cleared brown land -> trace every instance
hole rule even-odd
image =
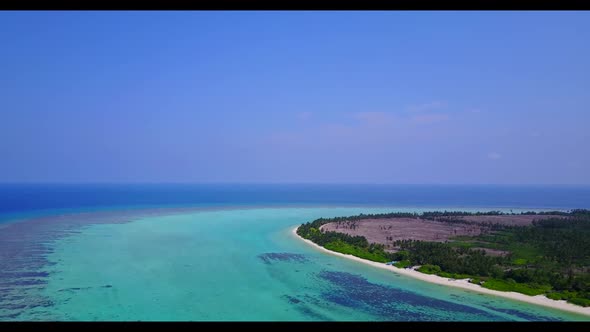
[[[344,233],[351,235],[360,235],[365,237],[370,242],[385,244],[388,248],[393,241],[409,239],[426,241],[443,242],[449,240],[449,238],[457,236],[477,236],[487,229],[486,224],[490,225],[496,223],[504,225],[517,225],[522,226],[531,224],[534,220],[538,220],[559,217],[563,216],[543,215],[502,215],[500,216],[473,216],[451,217],[454,219],[461,219],[471,223],[466,224],[460,223],[449,223],[440,221],[421,219],[403,218],[364,219],[351,222],[334,222],[323,225],[320,228],[325,231],[334,231]],[[496,254],[502,254],[499,250]],[[437,218],[443,219],[448,217]]]

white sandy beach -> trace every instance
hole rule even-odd
[[[346,258],[378,268],[390,270],[396,273],[436,284],[460,288],[476,292],[508,298],[515,300],[562,310],[590,316],[590,307],[582,307],[569,303],[564,300],[552,300],[542,295],[532,296],[514,292],[505,292],[488,289],[475,284],[469,283],[467,279],[459,280],[451,280],[439,276],[426,274],[410,269],[404,269],[393,266],[367,260],[354,256],[340,253],[329,250],[301,237],[296,233],[297,227],[292,229],[293,235],[319,250],[330,254]]]

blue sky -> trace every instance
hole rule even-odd
[[[240,12],[0,12],[0,182],[256,182],[522,184],[590,184],[590,42],[590,12]]]

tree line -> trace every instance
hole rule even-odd
[[[297,231],[299,235],[329,249],[380,262],[396,261],[395,265],[399,267],[420,266],[419,271],[452,278],[470,278],[471,282],[480,284],[484,287],[506,291],[515,291],[530,295],[544,294],[553,299],[562,299],[579,305],[590,306],[590,210],[578,209],[567,212],[554,211],[546,212],[524,212],[519,214],[553,215],[566,216],[566,218],[553,218],[534,221],[531,225],[524,226],[490,225],[490,233],[471,237],[472,241],[464,242],[465,246],[455,246],[452,241],[447,243],[407,240],[399,240],[392,243],[400,250],[394,253],[386,251],[383,245],[371,243],[363,236],[353,236],[338,232],[321,230],[322,225],[332,222],[352,222],[364,219],[395,218],[441,218],[447,222],[460,222],[455,216],[484,215],[500,215],[498,211],[472,213],[456,211],[413,213],[362,214],[351,217],[321,218],[301,225]],[[476,246],[506,251],[510,254],[503,256],[490,256]]]

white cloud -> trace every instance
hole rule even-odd
[[[487,157],[489,158],[487,159],[497,160],[501,158],[502,157],[501,154],[500,154],[496,152],[491,152],[489,153],[488,153]]]

